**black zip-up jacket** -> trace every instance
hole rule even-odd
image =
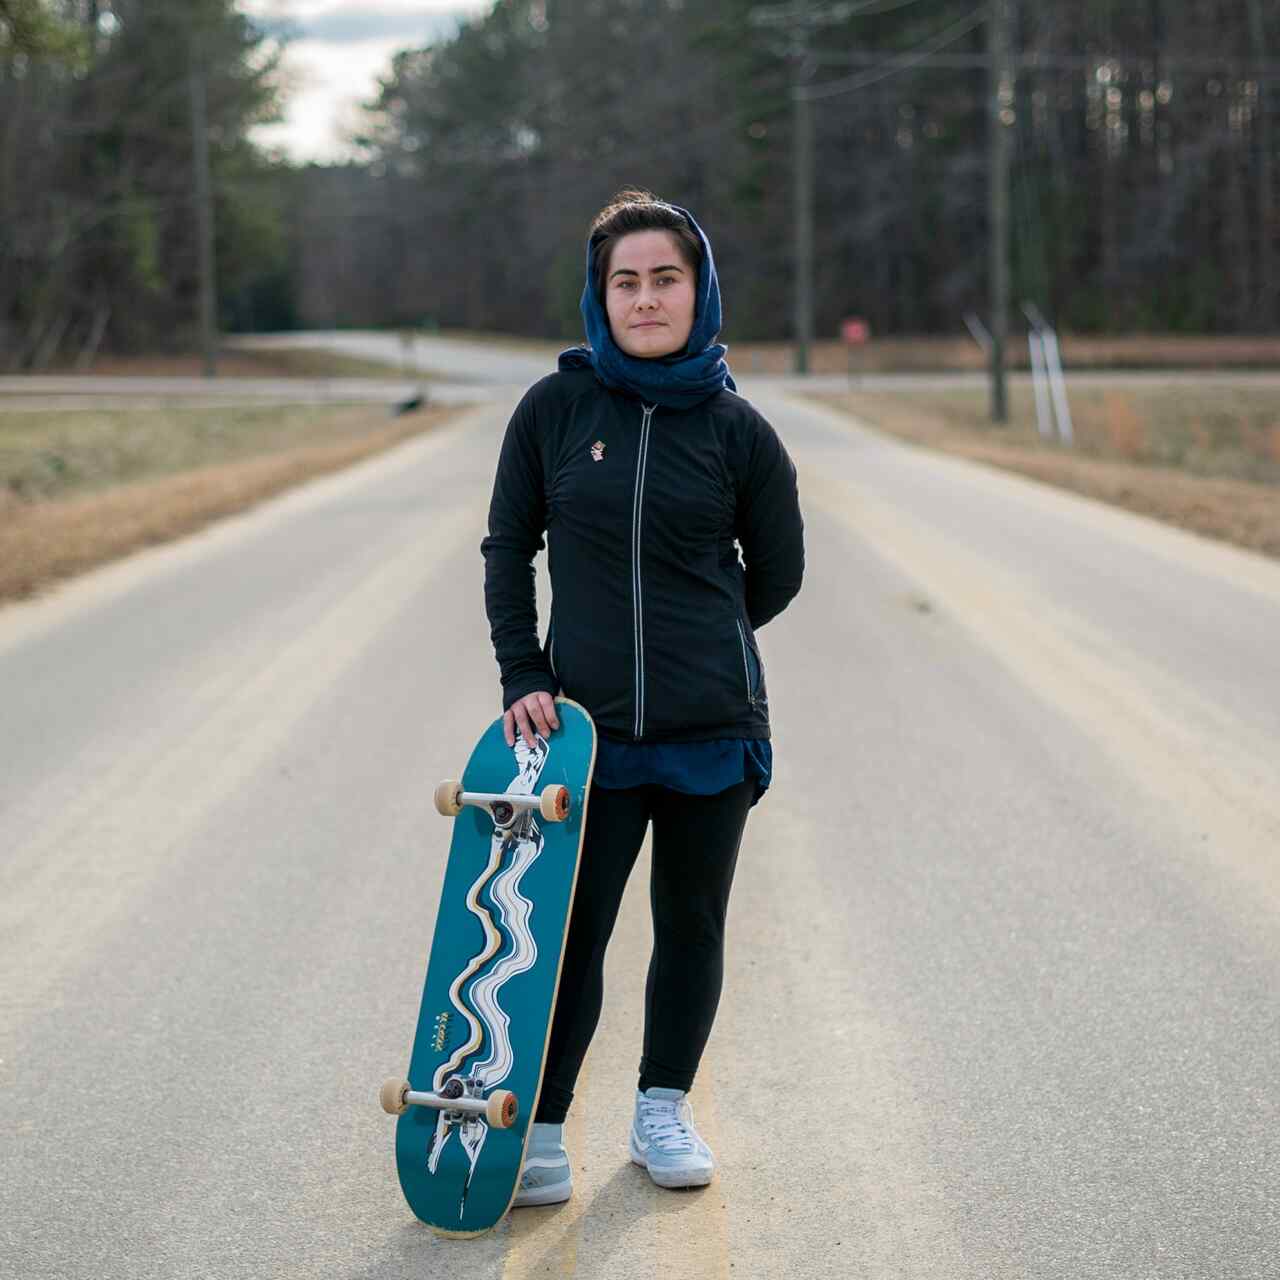
[[[754,633],[784,608],[800,589],[803,570],[803,529],[793,463],[772,427],[746,400],[725,389],[689,410],[669,409],[605,387],[589,369],[553,373],[530,388],[514,412],[502,446],[484,542],[486,607],[503,686],[505,708],[532,691],[562,692],[586,706],[601,732],[611,737],[650,742],[769,737],[766,683]],[[553,600],[547,641],[538,640],[533,561],[546,533]]]

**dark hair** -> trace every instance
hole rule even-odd
[[[597,295],[603,303],[608,268],[613,246],[618,239],[633,232],[649,230],[660,230],[672,233],[679,253],[696,277],[701,265],[702,247],[698,236],[680,212],[651,193],[642,189],[628,188],[617,193],[606,207],[597,214],[590,226],[590,242],[594,255],[594,282]]]

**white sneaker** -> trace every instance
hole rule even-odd
[[[572,1193],[572,1179],[570,1162],[562,1142],[562,1126],[534,1124],[522,1169],[519,1185],[511,1207],[551,1205],[567,1201]]]
[[[716,1164],[709,1148],[693,1126],[692,1108],[683,1091],[656,1087],[637,1093],[635,1113],[630,1138],[630,1154],[633,1162],[647,1169],[655,1184],[667,1188],[685,1188],[709,1185]]]

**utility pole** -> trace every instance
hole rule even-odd
[[[208,147],[206,72],[197,42],[193,38],[191,62],[190,82],[199,282],[199,310],[204,377],[216,377],[217,342],[214,230]]]
[[[1257,135],[1259,150],[1258,196],[1259,252],[1258,274],[1259,282],[1259,319],[1266,330],[1271,330],[1277,322],[1274,280],[1273,219],[1274,166],[1272,150],[1272,132],[1269,112],[1271,95],[1266,72],[1260,69],[1257,80]],[[1249,17],[1254,57],[1261,68],[1267,56],[1266,36],[1262,0],[1249,0]]]
[[[1010,129],[1014,122],[1013,72],[1009,59],[1009,19],[1008,0],[988,0],[989,102],[989,243],[988,247],[990,327],[991,420],[1001,425],[1008,421],[1007,389],[1005,363],[1009,324],[1009,277]]]
[[[793,66],[793,85],[792,89],[794,142],[793,174],[794,192],[794,322],[795,342],[794,373],[805,374],[809,371],[809,357],[813,336],[814,147],[813,102],[805,92],[810,40],[810,17],[808,0],[797,0],[792,32]]]

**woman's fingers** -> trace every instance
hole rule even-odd
[[[559,720],[556,712],[554,698],[546,692],[539,692],[535,695],[541,717],[539,727],[544,736],[548,735],[552,730],[559,728]]]
[[[545,717],[536,695],[529,695],[521,702],[521,712],[519,716],[526,742],[531,748],[536,746],[536,735],[541,734],[545,737],[549,730],[545,723]]]
[[[534,692],[513,703],[504,716],[504,733],[508,746],[513,746],[517,730],[531,748],[536,746],[536,736],[546,737],[560,725],[555,710],[554,697],[544,692]]]

